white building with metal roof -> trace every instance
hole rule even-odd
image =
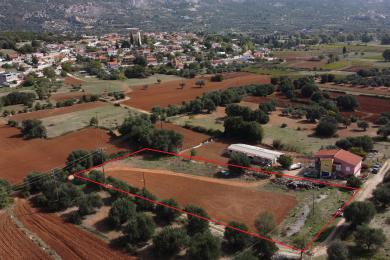
[[[232,144],[227,148],[227,152],[230,154],[235,153],[242,153],[246,155],[250,158],[255,162],[269,161],[273,163],[273,164],[276,163],[279,157],[284,154],[284,153],[259,147],[243,144]]]

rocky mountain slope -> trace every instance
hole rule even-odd
[[[266,31],[288,31],[294,29],[329,28],[377,28],[382,29],[390,25],[390,0],[253,0],[92,0],[0,0],[0,30],[47,30],[62,31],[77,30],[110,31],[119,30],[129,27],[140,27],[147,30],[203,30],[216,31],[223,30]]]

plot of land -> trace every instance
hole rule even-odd
[[[137,79],[139,78],[134,79],[114,80],[101,80],[95,77],[83,76],[79,75],[78,80],[82,82],[81,86],[84,91],[90,94],[100,94],[109,92],[120,91],[128,91],[134,86],[138,86],[147,84],[151,85],[153,84],[157,84],[157,80],[160,79],[162,83],[177,80],[181,78],[173,75],[168,75],[156,74],[144,79]]]
[[[0,255],[2,259],[52,259],[47,255],[22,232],[10,218],[8,215],[3,212],[0,212]]]
[[[258,75],[240,72],[242,73],[230,73],[225,75],[225,80],[222,82],[211,82],[208,75],[208,77],[197,78],[188,80],[184,80],[185,85],[183,90],[180,85],[183,81],[179,80],[150,86],[147,89],[142,86],[136,87],[132,92],[128,93],[130,100],[124,101],[123,104],[144,110],[149,111],[156,106],[165,107],[171,104],[179,105],[184,101],[188,101],[202,95],[203,93],[211,91],[224,89],[252,84],[261,84],[270,83],[270,77],[268,76]],[[200,88],[196,86],[196,80],[203,79],[206,83],[204,87]]]
[[[146,184],[146,188],[161,199],[174,198],[183,207],[190,204],[199,206],[204,208],[212,218],[227,222],[234,220],[245,224],[252,230],[254,230],[254,221],[257,215],[263,212],[271,212],[274,216],[277,222],[280,223],[297,203],[295,197],[266,191],[258,191],[244,187],[243,183],[234,184],[233,182],[210,178],[175,173],[167,171],[157,170],[138,169],[122,167],[123,168],[108,168],[106,172],[109,175],[125,181],[132,185],[142,188],[144,184],[143,177],[144,173]]]
[[[63,114],[42,118],[41,120],[43,124],[46,128],[48,137],[51,138],[59,136],[64,134],[82,129],[87,127],[90,125],[90,121],[92,117],[98,117],[99,127],[110,129],[115,128],[122,124],[125,118],[134,113],[136,113],[128,109],[119,106],[115,106],[110,104],[106,104],[101,106],[97,106],[96,108],[88,109],[70,113]]]
[[[359,95],[355,96],[355,97],[359,105],[359,106],[354,112],[346,113],[343,114],[353,114],[363,119],[373,122],[379,117],[381,113],[390,111],[390,98],[382,98],[371,96]],[[336,98],[341,95],[344,95],[344,93],[336,92],[328,92],[330,93],[332,98]]]
[[[12,120],[21,121],[28,119],[40,119],[48,117],[61,115],[74,112],[79,111],[96,108],[99,107],[107,105],[106,103],[98,101],[99,102],[94,102],[78,104],[72,105],[74,106],[65,107],[36,111],[28,113],[23,113],[15,115],[11,117]]]
[[[162,125],[162,129],[171,130],[172,130],[183,135],[183,145],[182,149],[187,149],[198,145],[210,138],[210,136],[190,130],[174,124],[168,123],[163,123]],[[156,123],[156,128],[160,128],[161,127],[161,123]]]
[[[203,158],[207,158],[209,160],[226,163],[229,161],[229,158],[223,155],[225,150],[230,144],[229,142],[217,141],[212,141],[214,142],[207,143],[196,149],[196,156]],[[190,151],[188,151],[184,153],[187,155],[190,156]]]
[[[112,153],[125,148],[125,146],[121,146],[118,142],[112,141],[108,133],[104,130],[90,128],[56,138],[48,140],[41,139],[25,140],[21,137],[19,129],[0,124],[0,177],[14,183],[21,182],[26,175],[32,171],[47,171],[56,167],[63,167],[69,153],[74,150],[81,149],[92,150],[100,147],[104,147],[107,153]]]
[[[54,214],[42,213],[32,207],[24,200],[17,200],[15,212],[18,218],[19,218],[26,228],[30,230],[38,236],[64,259],[135,259],[119,251],[115,251],[109,247],[107,243],[95,236],[78,228],[74,225],[69,223],[65,223],[60,217]]]

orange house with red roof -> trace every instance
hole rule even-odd
[[[356,176],[360,174],[362,165],[362,160],[363,158],[348,151],[342,149],[338,150],[334,149],[332,150],[320,150],[314,155],[315,159],[316,168],[320,170],[320,174],[323,178],[323,176],[343,178],[347,178],[351,176]]]

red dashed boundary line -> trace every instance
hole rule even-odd
[[[76,178],[93,183],[102,187],[109,189],[134,197],[147,201],[154,204],[163,206],[176,211],[222,226],[248,235],[257,238],[272,242],[280,246],[299,252],[307,253],[308,250],[311,246],[332,222],[338,217],[345,207],[349,205],[360,189],[339,184],[313,179],[285,174],[278,173],[261,169],[229,164],[217,161],[202,158],[195,156],[190,156],[168,152],[148,148],[144,148],[137,151],[106,161],[103,163],[87,169],[77,172],[73,174]],[[122,160],[143,152],[151,152],[168,155],[214,164],[221,166],[231,166],[266,174],[273,175],[281,175],[284,177],[297,180],[307,181],[332,187],[341,188],[349,190],[353,193],[345,204],[341,207],[341,211],[337,211],[329,220],[315,235],[304,248],[298,248],[276,240],[251,232],[240,229],[229,225],[223,222],[188,212],[182,209],[165,204],[158,201],[152,200],[142,196],[122,190],[111,185],[98,182],[82,176],[80,174],[99,168],[109,163]]]

